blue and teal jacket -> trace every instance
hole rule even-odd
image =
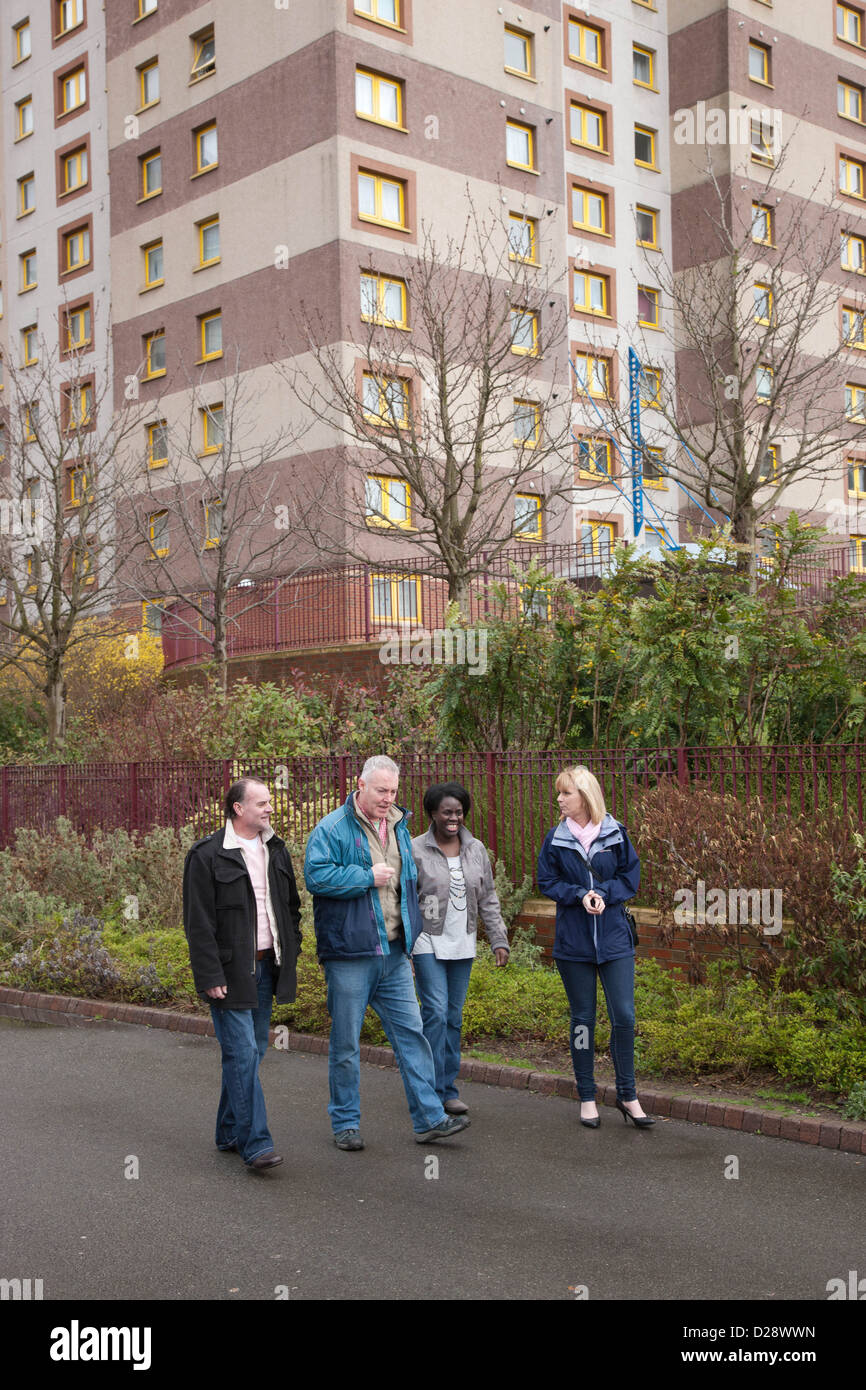
[[[313,897],[314,922],[319,959],[364,957],[389,954],[392,948],[404,949],[402,943],[389,943],[377,890],[374,886],[372,860],[366,833],[355,812],[351,793],[343,806],[323,818],[314,829],[308,840],[304,868],[305,885]],[[408,823],[411,812],[397,806],[402,815],[394,827],[401,858],[400,899],[406,951],[410,954],[418,935],[423,929],[417,894],[417,875]]]
[[[547,834],[539,855],[536,877],[540,891],[557,903],[553,957],[573,961],[601,963],[635,953],[624,912],[625,904],[636,894],[640,881],[640,861],[623,825],[606,813],[599,834],[587,853],[563,821]],[[583,906],[582,899],[589,890],[595,890],[604,899],[605,909],[602,914],[589,914]]]

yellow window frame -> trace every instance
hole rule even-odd
[[[525,66],[517,67],[505,61],[504,70],[514,75],[530,78],[534,76],[533,35],[506,23],[504,27],[504,34],[506,38],[506,51],[505,55],[507,60],[507,41],[509,37],[518,41],[522,46],[525,56]]]
[[[768,46],[755,40],[749,40],[748,70],[749,80],[754,81],[766,86],[772,85],[770,79],[770,51]],[[760,75],[756,75],[752,70],[753,64],[753,58],[757,59],[761,70]]]
[[[195,132],[195,158],[197,174],[208,172],[218,167],[219,160],[218,151],[218,136],[217,140],[216,157],[208,164],[203,164],[203,143],[207,136],[217,133],[217,122],[214,120],[199,128]]]
[[[754,322],[766,326],[771,326],[773,315],[773,294],[771,286],[764,282],[756,282],[753,286],[753,296]]]
[[[17,132],[16,139],[20,140],[28,137],[33,133],[34,127],[33,101],[31,95],[16,102],[17,123]],[[25,127],[29,117],[29,129]]]
[[[663,379],[663,372],[661,368],[652,366],[644,366],[639,380],[640,404],[652,408],[659,406]]]
[[[196,82],[202,80],[216,71],[215,33],[214,26],[212,25],[192,37],[193,49],[193,59],[190,71],[190,82]],[[205,50],[208,44],[215,45],[212,58],[205,58]]]
[[[860,47],[862,46],[862,12],[844,4],[836,3],[836,37],[842,41]],[[857,37],[851,37],[848,30],[852,30]]]
[[[90,235],[88,227],[81,227],[64,235],[64,271],[76,270],[91,263],[91,255]]]
[[[358,169],[359,210],[358,215],[360,220],[390,227],[406,230],[406,188],[405,181],[388,177],[365,169]],[[398,189],[399,205],[399,221],[392,221],[382,214],[383,202],[382,193],[386,185]],[[360,210],[360,189],[362,178],[371,181],[373,186],[374,213],[365,213]]]
[[[68,507],[78,507],[86,500],[92,500],[92,494],[87,494],[88,482],[86,470],[82,465],[70,469],[68,474],[69,484],[69,490]]]
[[[646,168],[657,172],[657,130],[635,122],[634,131],[635,138],[639,135],[648,136],[650,143],[650,160],[638,159],[636,147],[634,162],[637,167]]]
[[[569,17],[568,26],[568,48],[570,60],[603,72],[607,70],[605,60],[604,31],[595,26]],[[592,45],[598,53],[598,60],[587,56],[588,41],[594,41]],[[577,33],[577,48],[574,47],[573,40],[575,29]]]
[[[378,73],[358,65],[355,71],[356,84],[355,113],[357,117],[400,130],[404,130],[403,113],[403,82],[399,79]],[[396,102],[397,120],[393,121],[381,115],[381,89],[383,84],[393,87],[396,93]],[[368,78],[372,85],[372,112],[361,111],[358,106],[357,77]]]
[[[397,623],[411,623],[417,626],[421,624],[421,585],[419,576],[410,574],[397,574],[385,571],[370,573],[370,608],[371,616],[374,621],[387,621]],[[414,587],[414,613],[400,614],[402,589],[410,586]],[[388,597],[387,612],[383,606],[377,606],[377,598],[387,587]]]
[[[531,126],[514,120],[506,120],[506,163],[511,167],[531,170],[535,170],[534,130]],[[510,131],[525,137],[528,162],[510,157],[508,150],[508,135]]]
[[[866,238],[857,234],[842,232],[841,265],[843,269],[860,274],[866,274]],[[852,255],[852,251],[856,248],[856,255]]]
[[[89,305],[84,305],[71,309],[67,313],[67,351],[79,350],[90,345],[92,340],[92,318]],[[90,328],[90,333],[86,330]]]
[[[158,238],[151,242],[146,244],[142,248],[144,264],[144,281],[146,290],[164,284],[164,247],[162,238]],[[151,274],[151,255],[157,252],[161,252],[160,274],[155,276]]]
[[[609,317],[609,276],[594,272],[574,269],[574,289],[573,304],[576,311],[601,317]],[[597,307],[593,302],[593,288],[601,288],[601,306]]]
[[[409,392],[409,381],[403,377],[364,371],[362,385],[362,408],[364,419],[371,424],[388,428],[408,428],[410,423],[409,414],[410,405]],[[393,409],[389,390],[397,382],[400,387],[400,397],[403,413],[399,417]],[[374,383],[377,395],[377,405],[375,411],[367,407],[368,383]]]
[[[610,393],[611,377],[610,361],[607,357],[583,352],[577,352],[574,357],[575,369],[580,363],[585,367],[586,385],[581,384],[580,375],[576,370],[575,378],[578,392],[602,399],[607,399]],[[601,377],[603,384],[602,389],[598,389],[597,377]]]
[[[221,259],[221,250],[216,256],[205,258],[205,232],[214,227],[219,228],[220,219],[218,214],[201,221],[197,224],[199,253],[199,266],[203,267],[219,263]]]
[[[656,91],[655,72],[656,51],[637,43],[633,43],[633,84],[652,91]],[[649,79],[645,81],[634,74],[634,59],[639,56],[647,58],[649,62]]]
[[[866,350],[866,310],[858,310],[850,306],[843,306],[842,313],[842,340],[845,345],[861,350]]]
[[[200,317],[200,333],[201,355],[200,359],[203,363],[223,356],[221,310],[216,310]],[[220,348],[207,351],[206,342],[208,325],[219,322],[220,334]]]
[[[769,463],[768,471],[759,475],[757,481],[762,484],[768,482],[773,482],[777,480],[779,471],[779,455],[777,443],[771,443],[767,446],[761,466],[766,468]]]
[[[573,183],[571,191],[572,197],[571,215],[572,219],[572,225],[582,230],[591,232],[597,235],[609,235],[609,219],[608,194]],[[596,200],[600,208],[601,218],[601,225],[597,225],[589,220],[590,207],[592,200]],[[581,204],[581,214],[580,218],[575,217],[576,208],[575,206],[578,196]]]
[[[85,104],[86,100],[86,85],[85,66],[83,65],[69,72],[62,78],[60,86],[61,96],[61,114],[65,115]],[[73,100],[68,100],[69,93],[73,96]]]
[[[569,113],[569,130],[570,142],[577,146],[603,153],[607,153],[607,118],[606,113],[583,103],[571,101]],[[588,132],[589,117],[597,119],[599,127],[599,142],[595,142],[589,139]],[[579,138],[574,135],[574,116],[578,115],[580,130]]]
[[[26,557],[26,570],[28,582],[27,589],[28,594],[37,592],[39,583],[41,579],[41,566],[39,554],[35,551],[30,551]]]
[[[860,199],[864,199],[864,185],[866,185],[866,177],[864,161],[858,160],[846,155],[839,155],[839,176],[840,192],[849,196]],[[856,178],[851,177],[856,174]],[[851,186],[856,183],[856,187]]]
[[[516,260],[529,264],[537,264],[537,219],[521,213],[510,212],[509,217],[509,260]],[[512,234],[518,226],[528,232],[529,248],[529,254],[522,254],[520,250],[516,249]],[[525,235],[521,242],[516,243],[519,247],[525,240]]]
[[[372,271],[361,271],[361,317],[362,321],[375,323],[382,326],[408,328],[407,288],[404,280]],[[397,287],[400,294],[400,318],[389,317],[386,312],[386,296],[389,287]],[[376,310],[372,313],[364,313],[364,287],[365,281],[371,290],[375,289]]]
[[[83,21],[83,5],[82,0],[58,0],[57,9],[59,22],[56,37],[60,37],[78,27]],[[69,7],[74,17],[69,23],[64,23],[64,14]]]
[[[538,356],[539,333],[538,316],[536,312],[518,306],[510,308],[511,352],[522,355]],[[531,328],[532,346],[526,346],[515,342],[516,330],[523,327],[527,322]]]
[[[603,548],[601,540],[602,535],[606,536],[607,542],[606,550],[608,555],[612,555],[616,537],[614,524],[610,522],[598,521],[583,521],[580,529],[590,531],[590,546],[593,557],[597,557],[601,552]],[[580,541],[584,542],[586,538],[582,536]]]
[[[840,117],[863,124],[863,88],[857,85],[840,78],[837,82],[837,112]]]
[[[659,211],[644,205],[637,204],[635,208],[636,222],[636,245],[651,249],[659,249],[658,234],[658,227]],[[638,214],[651,218],[652,230],[650,239],[643,238],[637,234],[639,230],[637,223]]]
[[[138,0],[138,18],[143,18],[152,13],[156,12],[158,5],[158,0]]]
[[[219,497],[203,501],[204,510],[205,534],[204,549],[216,548],[221,544],[222,534],[223,502]],[[211,534],[211,522],[212,516],[216,518],[217,523],[216,534]]]
[[[36,429],[39,424],[39,404],[37,400],[28,404],[25,409],[24,437],[26,442],[31,442],[37,439]]]
[[[577,442],[578,452],[578,478],[592,481],[602,480],[609,483],[612,476],[612,448],[610,439],[604,436],[587,435],[579,438]],[[603,455],[605,467],[601,468],[596,464],[600,450]]]
[[[368,474],[366,478],[365,495],[366,525],[384,528],[413,529],[411,517],[412,509],[411,487],[405,480],[388,475]],[[395,485],[403,490],[403,501],[397,503],[396,511],[405,511],[404,517],[391,516],[392,502],[391,487]],[[368,493],[369,484],[377,484],[379,492],[379,507],[371,508]]]
[[[774,246],[774,217],[772,207],[753,201],[752,207],[751,240],[757,244],[769,246]],[[756,230],[760,230],[762,234],[756,236]]]
[[[162,168],[161,147],[141,157],[142,185],[142,200],[159,195],[163,192],[162,177]],[[158,163],[159,173],[159,181],[158,186],[148,189],[150,167]]]
[[[515,538],[527,540],[543,540],[543,520],[541,500],[536,494],[514,493],[514,517],[513,521]],[[530,504],[522,509],[528,512],[531,506],[534,523],[531,527],[522,526],[518,529],[518,519],[519,503]]]
[[[866,386],[861,386],[854,383],[846,383],[845,390],[845,413],[847,419],[866,423]]]
[[[156,543],[161,531],[165,541],[168,542],[168,509],[162,509],[149,515],[148,520],[148,536],[153,556],[162,557],[169,553],[169,543],[158,547]]]
[[[23,62],[32,55],[32,36],[30,30],[30,20],[26,19],[15,25],[13,31],[15,38],[15,63]],[[27,51],[23,52],[25,35],[26,37]]]
[[[31,172],[18,179],[19,203],[18,217],[24,217],[35,211],[35,174]],[[29,200],[32,194],[32,201]]]
[[[20,255],[21,275],[21,292],[28,291],[38,286],[38,268],[35,248]],[[31,264],[34,274],[34,278],[30,279]]]
[[[203,446],[202,454],[208,454],[220,452],[224,446],[224,403],[216,403],[212,406],[201,408]],[[216,432],[215,430],[213,443],[211,437],[211,430],[218,425],[219,427],[219,442],[216,442]]]
[[[851,559],[851,570],[856,573],[866,573],[866,537],[855,535],[849,535],[849,552]]]
[[[160,99],[159,88],[159,64],[158,59],[154,58],[143,64],[137,69],[139,80],[139,110],[143,111],[152,107],[159,103]],[[146,90],[148,76],[156,71],[157,87],[157,95],[148,99]]]
[[[850,496],[866,497],[866,460],[859,458],[848,458],[847,463],[847,490]]]
[[[22,365],[26,367],[37,364],[39,359],[38,352],[38,326],[34,324],[25,327],[21,330],[22,338]]]
[[[756,399],[761,402],[765,403],[771,400],[774,380],[774,371],[772,367],[765,363],[760,363],[756,365],[755,380],[755,385]],[[769,379],[769,389],[765,391],[759,389],[759,381],[761,378],[761,374],[765,374]]]
[[[68,433],[84,428],[90,424],[92,419],[93,397],[92,387],[87,383],[82,384],[74,384],[67,393],[68,411],[66,426]]]
[[[513,402],[513,408],[514,434],[513,443],[515,447],[528,448],[535,448],[540,440],[541,416],[540,405],[536,402],[516,397]],[[530,421],[531,416],[532,429],[521,436],[518,432],[518,419]]]
[[[759,118],[751,118],[750,123],[750,156],[752,161],[770,167],[774,166],[775,162],[771,142],[775,137],[775,131],[773,125],[767,125]]]
[[[87,181],[87,150],[85,145],[63,157],[63,192],[70,192],[85,185]],[[70,181],[70,174],[73,170],[76,176],[74,181]]]
[[[669,487],[664,469],[665,456],[662,447],[645,445],[643,451],[642,486],[658,490],[665,490]],[[647,476],[646,465],[648,460],[655,466],[656,460],[658,461],[657,470],[658,477],[652,478]]]
[[[149,469],[166,466],[168,462],[167,422],[163,419],[153,422],[147,426],[147,465]],[[155,442],[160,437],[163,442],[161,446],[165,452],[159,454],[155,453]]]
[[[369,9],[365,7],[362,0],[355,0],[354,7],[354,12],[369,20],[391,28],[401,29],[402,25],[401,0],[393,0],[395,19],[386,18],[379,15],[380,0],[368,0]]]
[[[660,317],[661,311],[660,292],[657,288],[639,284],[637,288],[638,292],[638,304],[640,304],[640,296],[642,292],[646,296],[655,309],[655,315],[652,319],[640,317],[640,307],[638,311],[638,324],[642,327],[656,329],[660,328]]]
[[[156,343],[162,343],[165,347],[165,330],[161,329],[145,335],[145,368],[144,379],[151,379],[165,375],[167,370],[165,366],[153,368],[153,348]]]

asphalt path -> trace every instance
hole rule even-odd
[[[45,1300],[471,1299],[827,1300],[827,1281],[866,1269],[863,1214],[866,1157],[667,1119],[642,1134],[605,1107],[599,1131],[581,1129],[574,1101],[466,1082],[461,1093],[470,1106],[472,1126],[457,1139],[425,1147],[415,1144],[400,1078],[394,1069],[362,1065],[362,1153],[335,1150],[327,1114],[327,1059],[318,1055],[270,1051],[261,1068],[271,1128],[285,1164],[261,1176],[212,1145],[219,1084],[219,1051],[215,1040],[116,1023],[58,1026],[0,1021],[0,1278],[42,1278]]]

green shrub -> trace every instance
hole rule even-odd
[[[866,1079],[857,1083],[850,1091],[843,1107],[843,1114],[847,1119],[856,1120],[866,1120]]]

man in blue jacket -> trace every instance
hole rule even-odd
[[[366,1008],[372,1006],[380,1018],[399,1065],[417,1142],[427,1143],[456,1134],[469,1124],[465,1116],[447,1116],[435,1089],[435,1071],[431,1050],[424,1036],[409,959],[415,940],[422,929],[407,811],[395,805],[400,770],[389,757],[368,758],[358,780],[358,788],[339,809],[326,816],[314,829],[307,844],[304,875],[313,903],[318,956],[325,970],[328,1008],[332,1021],[329,1049],[330,1114],[336,1147],[350,1151],[364,1148],[360,1132],[360,1033]]]

